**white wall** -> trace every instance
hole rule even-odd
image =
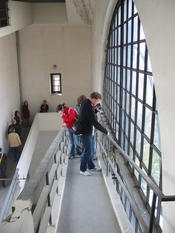
[[[50,25],[36,25],[36,24],[23,29],[20,33],[21,70],[23,99],[27,99],[29,101],[30,109],[32,114],[39,110],[40,105],[43,99],[47,99],[51,111],[56,111],[56,106],[60,103],[65,102],[73,106],[76,102],[77,96],[84,94],[89,95],[91,83],[91,27],[89,26]],[[50,80],[49,74],[54,71],[61,72],[62,78],[62,87],[63,95],[61,96],[50,94]],[[59,69],[54,70],[53,67],[55,63]]]
[[[34,3],[36,4],[32,4],[33,8],[33,23],[36,24],[42,24],[47,23],[45,24],[55,23],[65,23],[67,22],[67,18],[66,9],[65,3]]]
[[[175,76],[174,72],[175,60],[174,61],[175,48],[174,44],[175,38],[175,27],[174,29],[175,16],[174,12],[175,6],[175,1],[171,0],[163,1],[165,0],[150,0],[146,2],[144,1],[137,0],[135,1],[143,26],[148,46],[152,67],[158,105],[159,118],[160,122],[161,144],[162,156],[163,178],[163,192],[166,194],[175,194],[175,175],[174,170],[175,158],[174,154],[175,124],[174,116],[175,114],[175,93],[174,89],[175,83]],[[175,232],[175,224],[174,220],[175,210],[175,202],[168,202],[163,209],[164,219],[164,228],[163,232],[170,233]]]
[[[7,128],[10,122],[15,110],[20,109],[19,102],[19,89],[18,70],[16,54],[16,37],[14,32],[32,23],[32,5],[28,3],[9,1],[8,5],[9,13],[9,20],[10,26],[0,28],[0,103],[1,107],[0,124],[0,145],[3,149],[3,152],[7,152],[8,145],[7,144]]]
[[[9,23],[10,25],[6,27],[0,28],[0,37],[2,37],[9,34],[21,29],[27,25],[31,24],[33,19],[32,18],[32,5],[31,3],[27,3],[14,1],[9,1],[8,5],[9,13]]]
[[[109,4],[109,0],[102,0],[100,1],[96,1],[96,3],[94,11],[94,18],[92,28],[92,88],[94,91],[98,91],[102,93],[103,82],[104,72],[104,64],[103,58],[105,55],[105,45],[107,33],[105,32],[104,34],[105,28],[104,30],[105,25],[109,25],[107,23],[105,24],[107,9],[107,8]]]
[[[0,121],[0,147],[4,148],[3,149],[3,152],[7,152],[7,129],[15,110],[19,109],[19,94],[18,73],[17,63],[16,52],[16,40],[15,33],[12,34],[1,38],[0,39],[0,104],[1,108]]]
[[[175,38],[175,31],[174,27],[175,17],[174,11],[175,7],[175,0],[169,0],[166,1],[162,0],[135,0],[135,3],[142,22],[146,38],[151,61],[156,91],[160,124],[162,158],[163,174],[163,192],[166,194],[175,194],[175,180],[174,165],[175,161],[174,150],[175,126],[174,116],[175,114],[175,95],[174,88],[175,84],[174,71],[174,60],[175,48],[174,44]],[[105,41],[108,35],[109,21],[113,13],[114,7],[110,8],[116,1],[109,1],[109,6],[106,1],[96,1],[96,15],[94,19],[93,32],[93,45],[94,51],[92,60],[95,68],[93,70],[93,88],[97,90],[99,81],[101,86],[99,90],[102,86],[104,73],[105,53]],[[174,217],[175,213],[175,202],[164,204],[163,213],[163,232],[170,233],[175,233],[175,227]]]
[[[39,130],[42,131],[58,131],[63,124],[62,121],[61,115],[58,113],[40,113],[39,115],[38,113],[39,121]]]

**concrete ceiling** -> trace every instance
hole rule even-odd
[[[25,2],[34,3],[65,3],[68,20],[71,23],[75,23],[91,24],[93,19],[93,13],[95,5],[95,0],[12,0],[15,1]]]
[[[12,0],[15,1],[25,2],[36,3],[49,3],[54,2],[61,3],[65,3],[65,0]]]

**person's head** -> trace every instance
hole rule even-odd
[[[79,107],[86,98],[86,96],[84,95],[80,95],[77,99],[77,104]]]
[[[28,101],[25,100],[24,103],[24,105],[28,106]]]
[[[18,116],[19,116],[19,111],[15,111],[15,117]]]
[[[97,92],[92,92],[90,95],[90,99],[93,106],[95,106],[99,104],[101,99],[102,99],[101,94]]]
[[[65,108],[65,104],[63,103],[64,104],[59,104],[57,107],[57,112],[63,111],[61,112],[63,112]]]
[[[43,104],[46,105],[47,104],[47,100],[43,100]]]

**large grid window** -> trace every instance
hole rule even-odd
[[[109,122],[118,142],[123,149],[157,184],[161,189],[161,157],[160,140],[158,116],[154,83],[148,50],[142,25],[135,5],[132,0],[120,0],[116,6],[112,20],[108,38],[104,84],[103,92],[104,98],[104,109]],[[146,201],[151,203],[152,197],[152,191],[138,174],[136,170],[133,171],[144,196]]]
[[[50,86],[51,90],[51,94],[56,94],[61,95],[62,93],[62,88],[61,77],[61,73],[51,73],[50,76],[50,80],[51,88]]]
[[[4,27],[9,25],[8,10],[8,1],[6,0],[1,0],[0,3],[0,27]]]

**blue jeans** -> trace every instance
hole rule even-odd
[[[82,154],[80,167],[80,171],[84,171],[83,172],[87,170],[87,168],[92,169],[95,167],[95,166],[91,158],[91,150],[92,142],[91,144],[92,134],[87,134],[89,135],[82,135],[82,138],[83,148],[84,146]]]
[[[72,129],[66,128],[66,131],[69,143],[69,155],[70,157],[74,157],[75,156],[75,152],[74,139],[74,134]]]
[[[81,139],[82,138],[78,135],[74,134],[74,140],[77,154],[80,155],[82,154]]]
[[[91,138],[91,153],[90,157],[93,162],[94,156],[94,135],[92,135]]]
[[[15,162],[18,162],[21,154],[21,147],[19,146],[17,147],[11,147],[10,150],[14,157]]]

